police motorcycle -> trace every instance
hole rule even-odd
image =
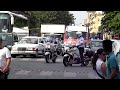
[[[63,62],[64,66],[72,66],[72,64],[81,64],[82,62],[80,56],[78,47],[76,45],[72,45],[71,44],[67,45],[67,46],[66,50],[67,49],[65,53],[63,58]],[[89,62],[88,61],[87,59],[85,60],[84,61],[85,66],[87,66]]]
[[[47,41],[45,47],[45,51],[44,49],[45,53],[45,59],[46,63],[49,63],[51,60],[54,64],[56,61],[57,56],[56,49],[56,45],[50,41]]]

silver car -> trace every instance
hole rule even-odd
[[[95,52],[100,48],[103,48],[103,42],[102,44],[103,40],[92,40],[91,43],[91,50]]]

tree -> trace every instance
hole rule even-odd
[[[68,25],[73,22],[74,19],[73,14],[69,14],[69,12],[67,11],[32,11],[32,14],[36,17],[38,21],[40,21],[41,24],[63,24]]]
[[[104,11],[105,15],[102,19],[100,28],[101,32],[102,30],[106,30],[104,32],[112,31],[114,33],[120,34],[120,11]]]
[[[29,28],[40,28],[40,25],[43,24],[63,24],[68,25],[72,23],[74,23],[74,19],[75,19],[73,15],[74,14],[70,14],[69,11],[14,11],[12,12],[19,13],[20,13],[28,17],[29,23]]]

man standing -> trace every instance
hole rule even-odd
[[[76,47],[77,45],[79,50],[81,61],[82,61],[81,64],[82,62],[81,66],[85,66],[84,61],[84,55],[83,57],[84,49],[84,38],[82,36],[82,32],[78,32],[76,33],[78,36],[76,43]]]
[[[117,58],[112,50],[112,41],[110,40],[104,40],[103,43],[103,48],[107,55],[108,55],[107,58],[107,78],[110,79],[120,79],[120,75],[118,63]]]
[[[11,62],[11,54],[8,48],[7,47],[3,47],[2,44],[2,40],[0,37],[0,79],[7,79],[9,71],[9,67]]]

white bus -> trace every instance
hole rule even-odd
[[[17,43],[19,38],[17,37],[22,37],[28,35],[29,35],[29,29],[27,28],[28,29],[24,29],[24,27],[28,27],[28,21],[27,17],[24,16],[20,14],[16,14],[9,11],[0,11],[0,36],[3,40],[3,46],[12,46],[16,41]]]

